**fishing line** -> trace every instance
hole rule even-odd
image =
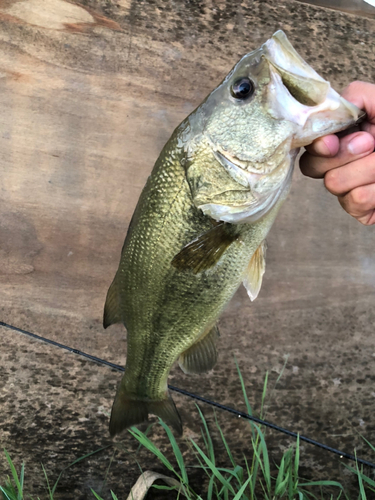
[[[203,397],[171,385],[168,385],[168,388],[173,391],[235,415],[239,417],[273,429],[296,439],[299,437],[300,440],[340,456],[340,458],[346,458],[350,460],[355,461],[359,464],[365,465],[375,469],[375,464],[369,461],[356,457],[353,455],[336,449],[312,439],[298,434],[289,430],[272,423],[253,416],[246,413],[207,399]],[[4,322],[0,321],[1,326],[25,335],[34,339],[60,348],[86,358],[99,364],[105,365],[115,370],[124,372],[125,368],[121,366],[102,359],[79,350],[33,333],[8,324]]]

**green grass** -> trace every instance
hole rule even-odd
[[[0,500],[25,500],[27,499],[34,500],[32,496],[28,495],[24,492],[25,480],[25,468],[23,463],[21,466],[20,474],[18,474],[10,456],[8,452],[4,449],[5,456],[9,466],[11,474],[11,477],[8,475],[4,482],[4,486],[0,484]],[[81,461],[109,447],[111,445],[100,448],[77,459],[62,470],[53,486],[51,487],[45,468],[42,463],[41,467],[45,480],[48,493],[48,500],[54,500],[54,495],[59,482],[64,472],[71,467]],[[36,500],[41,500],[38,496]],[[4,481],[1,477],[0,481]],[[112,497],[116,500],[116,497]]]
[[[173,452],[173,464],[146,434],[134,427],[128,431],[142,447],[152,453],[167,470],[166,474],[172,478],[167,485],[152,485],[152,487],[169,491],[176,490],[178,498],[185,497],[189,500],[368,500],[375,498],[375,481],[366,475],[356,462],[355,467],[344,466],[357,477],[358,485],[358,495],[350,497],[338,481],[304,481],[299,474],[300,453],[299,440],[283,454],[278,464],[273,463],[270,459],[265,437],[265,430],[253,422],[249,422],[249,435],[248,448],[244,450],[244,455],[238,459],[232,451],[215,414],[214,428],[215,436],[219,436],[226,455],[225,465],[217,460],[217,455],[208,424],[200,408],[196,406],[201,422],[201,440],[199,445],[195,439],[187,440],[194,462],[187,463],[177,441],[168,426],[159,419]],[[25,469],[24,465],[17,471],[8,452],[4,450],[11,474],[4,479],[0,477],[0,500],[36,500],[25,493]],[[101,448],[76,460],[62,471],[54,485],[50,485],[46,471],[42,465],[49,500],[53,500],[59,482],[63,473],[70,467],[105,448]],[[189,482],[189,473],[198,471],[206,477],[204,491],[195,491]],[[247,396],[242,376],[237,364],[238,373],[247,410],[252,415],[252,409]],[[268,379],[266,375],[261,403],[260,417],[264,418]],[[103,500],[99,494],[91,490],[92,499]],[[374,453],[375,447],[363,438]],[[112,500],[119,500],[115,494],[111,491]]]
[[[200,447],[192,438],[190,442],[196,461],[195,465],[186,465],[177,441],[167,425],[160,420],[160,424],[163,428],[173,449],[175,466],[144,433],[134,427],[129,432],[142,446],[154,454],[178,482],[179,486],[168,486],[152,485],[156,488],[170,491],[177,490],[189,500],[296,500],[371,500],[374,496],[367,497],[364,486],[366,484],[370,492],[375,493],[375,481],[363,473],[356,463],[356,468],[345,466],[358,477],[359,494],[354,498],[348,496],[339,482],[333,481],[315,481],[303,482],[299,476],[299,441],[284,453],[279,464],[275,466],[277,474],[272,474],[270,461],[264,434],[258,425],[251,424],[251,458],[244,456],[241,463],[237,463],[215,415],[215,425],[226,451],[228,464],[224,467],[216,464],[215,451],[207,423],[200,409],[197,408],[202,422],[202,438],[204,445]],[[11,475],[5,479],[5,483],[0,489],[1,500],[36,500],[24,492],[25,482],[25,466],[23,465],[18,473],[8,453],[4,451]],[[198,468],[207,475],[207,491],[194,491],[189,482],[189,470]],[[53,500],[56,489],[62,474],[61,472],[55,484],[51,487],[45,470],[42,465],[49,500]],[[335,494],[325,494],[323,488],[328,486],[337,490]],[[103,500],[101,496],[92,490],[92,499]],[[93,454],[89,454],[76,460],[71,466]],[[117,496],[111,491],[112,500],[119,500]],[[255,440],[252,434],[255,430]]]

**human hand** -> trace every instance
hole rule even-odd
[[[370,225],[375,224],[375,91],[375,85],[368,83],[357,81],[350,84],[342,93],[343,97],[366,111],[367,117],[365,121],[359,124],[359,131],[347,135],[339,139],[336,135],[329,135],[316,140],[310,145],[306,149],[300,160],[300,167],[303,174],[315,178],[324,178],[325,186],[329,192],[337,196],[342,208],[364,225]]]

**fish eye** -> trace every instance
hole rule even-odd
[[[231,95],[235,98],[241,100],[247,98],[253,94],[254,90],[254,86],[252,82],[249,78],[245,77],[242,77],[234,82],[231,87]]]

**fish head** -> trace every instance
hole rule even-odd
[[[344,99],[312,68],[298,54],[282,31],[278,31],[258,49],[244,56],[236,65],[220,85],[213,91],[196,111],[190,121],[191,129],[200,130],[194,136],[211,149],[216,160],[246,194],[240,200],[238,196],[231,200],[224,186],[212,186],[215,196],[210,199],[201,196],[199,208],[206,214],[216,219],[234,223],[256,221],[268,212],[288,192],[295,158],[301,146],[306,146],[319,137],[345,129],[357,122],[365,113]],[[197,150],[193,139],[191,151]],[[224,189],[225,196],[220,196],[219,189]],[[217,183],[223,183],[221,177]]]

